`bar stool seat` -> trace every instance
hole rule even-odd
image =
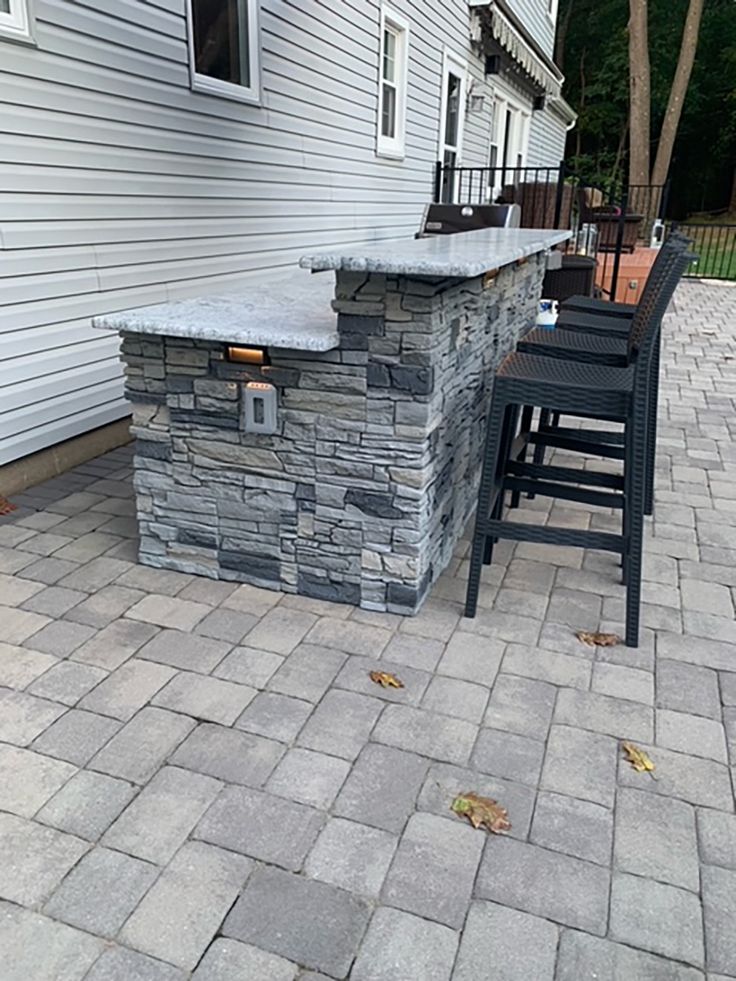
[[[534,328],[526,334],[522,340],[518,342],[516,350],[523,353],[570,359],[583,362],[605,364],[614,366],[625,367],[627,363],[627,336],[617,337],[610,337],[602,333],[580,333],[562,328],[551,330],[544,328]]]
[[[583,295],[574,295],[563,301],[560,306],[561,312],[565,313],[574,311],[589,314],[601,313],[610,316],[617,316],[631,319],[636,311],[636,304],[625,303],[593,298]]]

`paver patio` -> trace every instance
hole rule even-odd
[[[666,322],[656,516],[647,526],[642,646],[587,649],[573,635],[579,629],[621,630],[623,600],[613,556],[564,548],[502,543],[485,575],[478,617],[462,619],[467,541],[420,614],[410,619],[138,566],[129,448],[119,449],[15,498],[20,510],[0,520],[0,973],[1,981],[282,981],[350,977],[360,981],[585,981],[690,981],[736,977],[736,768],[736,288],[686,281]],[[452,797],[465,789],[493,796],[509,808],[509,837],[488,836],[449,812]],[[657,778],[634,772],[621,758],[620,739],[633,739],[655,759]],[[555,504],[554,523],[608,528],[613,516]],[[383,690],[367,678],[371,669],[396,671],[407,687]],[[548,501],[524,502],[523,520],[544,521]]]

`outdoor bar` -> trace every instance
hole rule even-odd
[[[475,503],[494,368],[535,322],[549,250],[569,237],[568,231],[498,228],[441,237],[384,242],[305,256],[289,277],[227,294],[171,302],[97,318],[95,326],[121,332],[127,396],[132,401],[136,491],[141,563],[399,613],[414,614],[449,560]]]

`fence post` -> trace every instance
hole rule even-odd
[[[628,189],[622,193],[619,219],[618,223],[614,257],[609,298],[613,302],[615,302],[619,274],[620,262],[623,245],[624,231],[628,208]]]
[[[670,189],[670,179],[668,178],[665,182],[660,199],[660,207],[658,217],[663,220],[665,219],[667,211]]]
[[[566,165],[564,159],[559,163],[558,174],[558,180],[556,192],[554,218],[553,228],[558,229],[560,222],[564,191],[564,184],[566,169]]]
[[[443,166],[442,161],[438,160],[435,164],[434,173],[433,203],[440,203],[441,199],[442,170]]]

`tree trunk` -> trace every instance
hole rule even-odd
[[[556,65],[564,72],[564,66],[565,44],[575,0],[568,0],[566,8],[562,19],[558,21],[554,52],[554,60]]]
[[[662,185],[666,181],[670,165],[675,140],[697,48],[700,24],[705,0],[690,0],[684,28],[678,60],[662,125],[651,181],[653,185]]]
[[[733,174],[733,180],[732,184],[731,197],[729,207],[729,214],[736,215],[736,168]]]
[[[629,184],[634,185],[645,185],[649,183],[650,115],[650,69],[648,39],[648,0],[629,0],[630,16],[628,28],[629,34],[630,123]]]

